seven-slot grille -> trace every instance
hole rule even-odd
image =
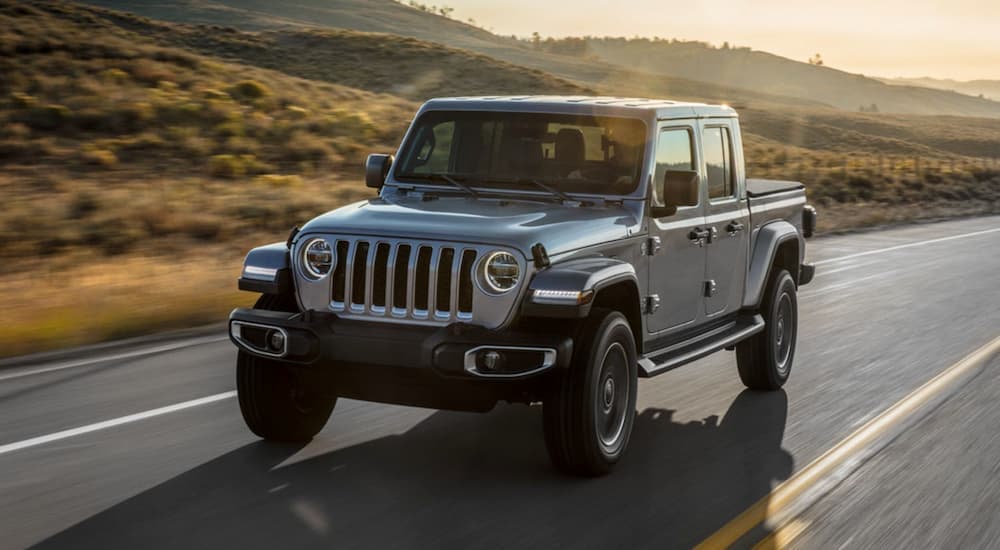
[[[336,251],[336,262],[331,279],[331,309],[336,312],[358,315],[366,315],[443,322],[472,319],[473,307],[473,270],[478,254],[477,249],[441,243],[390,241],[375,239],[341,239],[330,240]]]

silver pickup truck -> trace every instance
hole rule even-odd
[[[237,384],[240,407],[249,429],[267,440],[309,440],[324,427],[339,397],[446,409],[488,411],[499,401],[543,404],[545,442],[554,465],[563,472],[593,476],[609,472],[627,448],[635,414],[637,382],[724,349],[735,350],[739,377],[748,388],[779,389],[789,377],[796,347],[797,288],[811,281],[815,269],[805,262],[805,240],[814,230],[816,216],[800,183],[746,179],[738,115],[729,107],[643,99],[568,97],[487,97],[432,100],[421,106],[396,155],[370,155],[366,167],[366,182],[379,196],[320,215],[292,233],[287,241],[254,249],[246,257],[239,288],[263,294],[254,308],[232,311],[229,336],[238,347]]]

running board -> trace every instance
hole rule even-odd
[[[756,334],[764,329],[765,323],[761,315],[755,314],[751,316],[744,316],[729,324],[717,329],[717,333],[706,338],[704,334],[642,357],[638,362],[638,376],[642,378],[649,378],[658,375],[699,359],[722,349],[732,346],[745,339]]]

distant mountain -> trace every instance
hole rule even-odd
[[[946,79],[924,78],[883,78],[883,82],[896,85],[916,86],[944,90],[949,90],[973,96],[980,96],[1000,102],[1000,80],[983,80],[961,81]]]
[[[613,87],[618,80],[641,84],[644,89],[664,95],[677,89],[696,92],[692,95],[714,101],[722,99],[796,105],[824,103],[852,112],[875,105],[881,113],[893,113],[1000,117],[1000,103],[945,90],[922,87],[889,85],[879,80],[746,49],[717,49],[701,43],[618,39],[606,40],[588,39],[586,49],[574,56],[500,36],[455,20],[388,0],[291,0],[283,3],[264,0],[229,0],[157,2],[137,2],[126,0],[88,0],[87,3],[175,22],[217,25],[253,31],[309,27],[326,27],[397,34],[485,54],[504,61],[543,71],[590,86]]]
[[[890,85],[877,79],[849,73],[828,67],[809,64],[746,48],[716,48],[705,43],[636,39],[587,39],[585,55],[650,72],[656,72],[706,82],[735,84],[765,93],[813,99],[847,110],[871,109],[874,104],[882,113],[941,114],[996,117],[1000,114],[1000,103],[949,91],[918,85]]]

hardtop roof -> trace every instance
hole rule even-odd
[[[713,105],[701,103],[683,102],[661,99],[589,96],[490,96],[435,98],[425,103],[421,110],[480,110],[618,116],[632,116],[644,118],[654,117],[658,119],[720,117],[734,117],[738,115],[734,109],[726,105]]]

